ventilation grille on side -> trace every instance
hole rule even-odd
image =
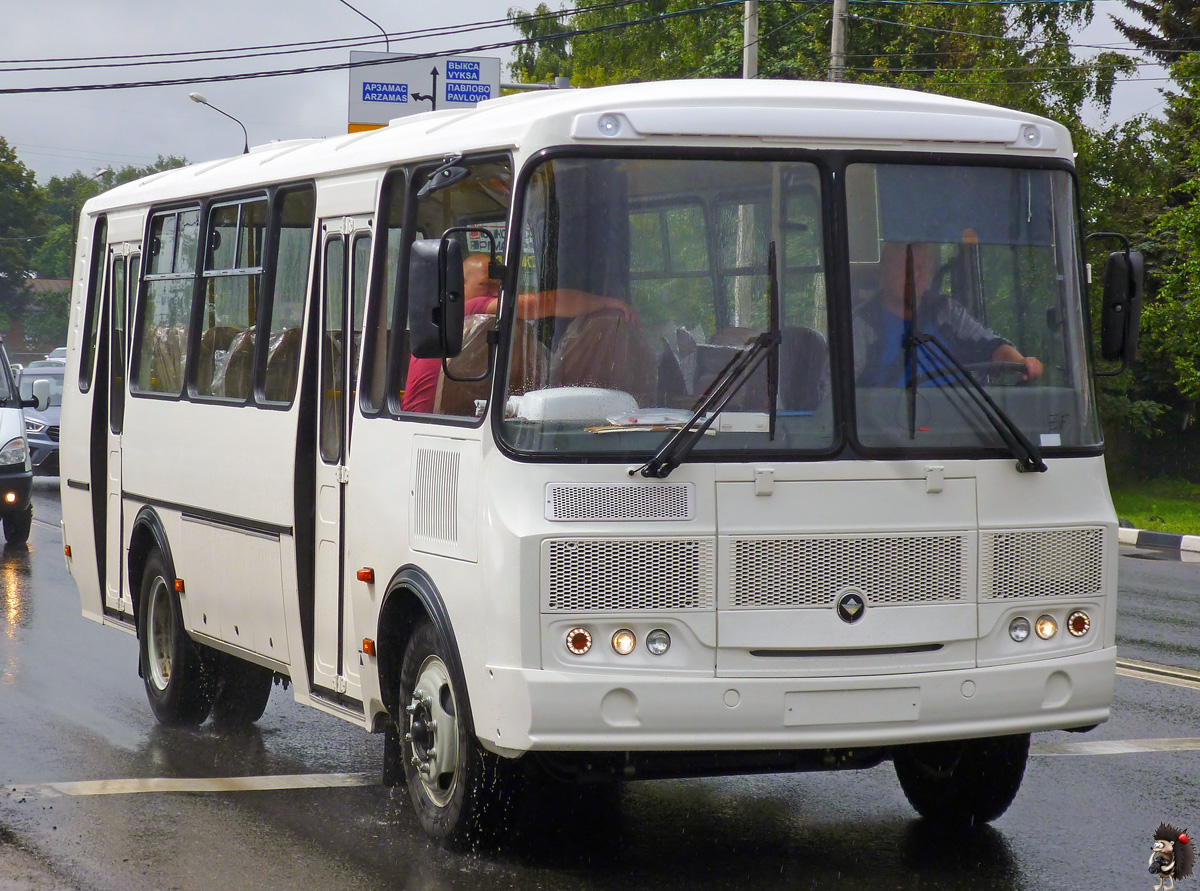
[[[544,553],[548,563],[546,578],[547,609],[557,611],[658,610],[710,609],[714,607],[714,545],[711,539],[651,539],[629,540],[596,539],[547,540]]]
[[[1102,527],[980,533],[980,599],[1061,596],[1094,596],[1103,594],[1104,540]]]
[[[949,602],[962,600],[967,538],[959,534],[878,537],[816,537],[736,539],[731,542],[731,606],[736,607],[765,608],[832,606],[839,592],[849,585],[863,591],[871,605]]]
[[[546,489],[546,519],[553,521],[591,521],[690,520],[693,515],[693,484],[566,484],[550,483]]]
[[[458,518],[459,474],[461,457],[460,452],[425,448],[419,448],[415,451],[413,474],[412,537],[453,544],[458,542]]]

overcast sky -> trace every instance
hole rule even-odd
[[[246,124],[252,145],[288,138],[337,135],[346,132],[349,76],[345,70],[293,76],[105,91],[0,95],[0,131],[42,183],[56,175],[153,162],[160,153],[200,161],[239,153],[243,136],[235,123],[187,98],[195,90]],[[337,0],[202,0],[198,2],[123,0],[31,0],[8,11],[0,38],[0,89],[67,84],[113,83],[334,64],[347,61],[350,48],[241,60],[67,71],[13,71],[11,61],[196,51],[362,37],[361,50],[383,50],[367,40],[380,32]],[[509,6],[535,6],[518,0],[423,0],[349,0],[390,33],[502,20]],[[516,38],[516,31],[506,26],[456,35],[391,42],[391,52],[452,51]],[[1121,120],[1142,111],[1161,111],[1160,81],[1119,85],[1111,120]],[[1107,11],[1129,15],[1117,0],[1100,0],[1096,25],[1079,39],[1091,43],[1110,43],[1119,39],[1108,23]],[[503,59],[502,80],[509,80],[508,50],[485,52]]]

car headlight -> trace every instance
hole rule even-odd
[[[27,418],[25,420],[25,430],[27,434],[40,434],[47,428],[47,424]]]
[[[24,437],[19,437],[11,440],[0,449],[0,466],[19,464],[24,464],[28,458],[28,450]]]

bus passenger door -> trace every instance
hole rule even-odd
[[[108,313],[108,413],[106,482],[105,587],[105,609],[132,617],[134,591],[125,591],[124,580],[122,497],[122,450],[121,446],[128,362],[130,293],[136,293],[136,284],[140,271],[140,256],[131,244],[118,244],[110,247],[110,269],[106,280]],[[103,394],[98,392],[95,398],[103,398]]]
[[[317,446],[314,649],[312,662],[314,690],[358,701],[361,697],[360,672],[355,642],[346,638],[353,633],[347,568],[344,557],[345,491],[350,482],[346,462],[353,408],[371,238],[367,216],[329,219],[322,222],[321,307],[319,354],[319,414],[317,428]]]

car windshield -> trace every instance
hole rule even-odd
[[[63,393],[64,369],[60,367],[27,367],[21,374],[19,384],[20,396],[24,400],[33,398],[33,381],[44,379],[49,381],[51,385],[50,394],[50,405],[61,405]]]
[[[543,162],[529,179],[524,202],[518,309],[510,352],[505,437],[519,450],[640,454],[657,449],[667,435],[686,423],[727,368],[766,331],[779,329],[779,346],[760,351],[760,359],[691,452],[827,451],[834,442],[829,363],[821,176],[814,163],[785,161],[567,158]]]

